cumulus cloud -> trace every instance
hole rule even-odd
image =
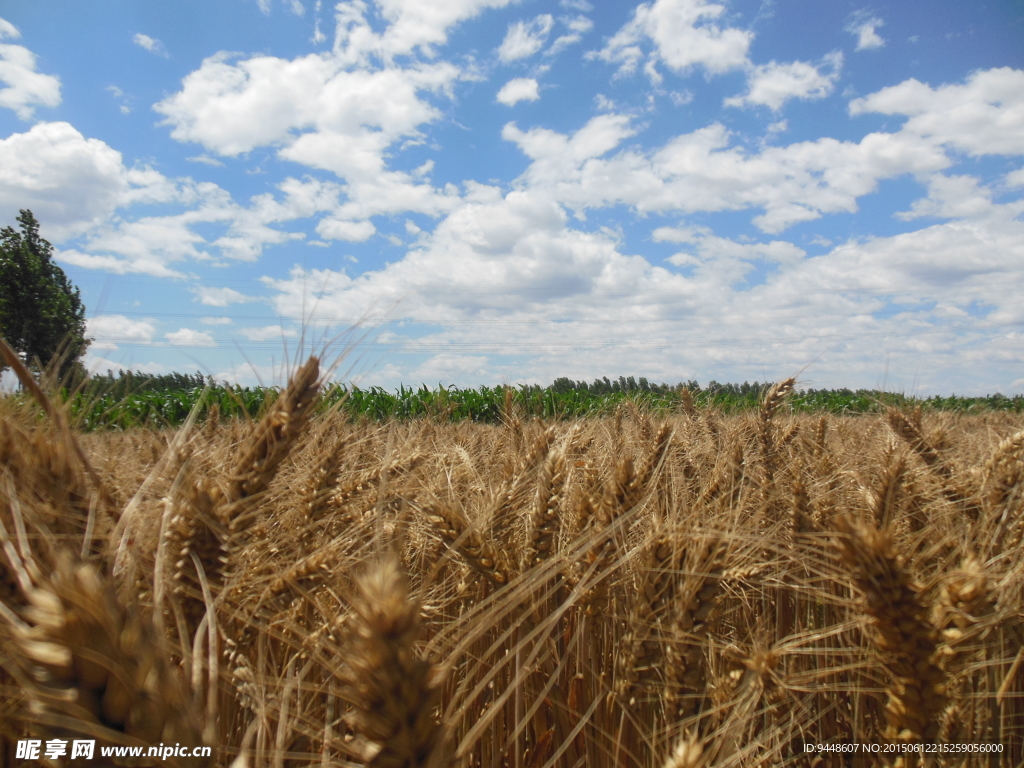
[[[60,81],[57,76],[44,74],[36,71],[37,59],[34,53],[23,46],[7,43],[0,43],[0,82],[6,87],[0,88],[0,107],[11,109],[21,119],[27,121],[32,119],[36,106],[55,107],[61,104]],[[20,33],[14,25],[0,18],[0,40],[7,38],[16,39],[20,37]]]
[[[214,288],[203,286],[193,287],[192,291],[201,304],[206,306],[225,307],[231,304],[248,302],[257,300],[254,297],[246,295],[231,288]]]
[[[362,242],[367,240],[377,232],[376,228],[371,221],[350,221],[331,218],[325,218],[317,226],[316,231],[323,238],[329,240],[341,240],[355,242]]]
[[[260,146],[291,143],[303,129],[313,128],[333,133],[338,142],[350,137],[365,144],[368,133],[382,132],[388,143],[406,135],[412,135],[417,125],[437,118],[440,113],[416,95],[420,89],[435,90],[446,88],[459,73],[454,66],[442,63],[409,70],[346,70],[341,62],[326,54],[312,54],[289,61],[269,56],[258,56],[233,62],[230,54],[221,54],[208,58],[182,81],[182,90],[153,106],[172,127],[171,135],[175,140],[196,142],[221,155],[236,156]]]
[[[658,379],[678,381],[680,371],[714,371],[744,377],[755,367],[766,377],[790,375],[815,359],[813,374],[819,385],[879,384],[869,378],[892,356],[890,385],[933,365],[933,380],[959,387],[955,338],[969,328],[979,341],[972,353],[1002,376],[1024,345],[986,327],[964,310],[979,300],[1013,311],[1015,287],[1024,277],[1024,223],[1014,220],[1020,208],[993,205],[985,221],[959,220],[888,238],[850,241],[810,260],[798,245],[783,239],[754,242],[735,241],[698,226],[657,227],[651,234],[654,241],[680,244],[680,251],[667,260],[667,269],[626,253],[615,232],[582,232],[542,190],[524,189],[504,194],[493,186],[471,185],[463,206],[449,215],[402,261],[353,277],[331,270],[294,270],[287,280],[266,279],[275,309],[284,316],[319,324],[342,324],[374,311],[442,327],[440,331],[412,338],[393,333],[385,340],[391,361],[420,361],[401,368],[400,380],[428,371],[434,379],[479,384],[483,369],[491,382],[520,380],[527,373],[508,356],[529,354],[529,380],[604,375],[611,355],[618,366]],[[313,318],[308,318],[308,286],[316,284],[319,298]],[[565,370],[567,352],[571,350],[572,373]],[[910,309],[888,312],[890,302]]]
[[[543,46],[554,24],[554,17],[549,14],[542,14],[529,21],[517,21],[509,26],[506,35],[497,51],[499,59],[506,63],[531,56],[539,51]]]
[[[858,41],[856,51],[882,48],[885,44],[885,40],[878,35],[876,30],[884,25],[884,21],[865,10],[860,10],[851,15],[844,28],[848,32],[856,36]]]
[[[497,101],[508,106],[512,106],[521,101],[535,101],[539,99],[539,89],[537,80],[530,78],[516,78],[509,81],[501,88],[496,96]]]
[[[966,219],[975,219],[1007,211],[1005,207],[993,207],[991,190],[982,186],[978,177],[935,174],[927,179],[928,196],[913,202],[910,211],[895,213],[896,218],[906,221],[927,217]],[[1020,203],[1021,210],[1024,210],[1024,203]]]
[[[2,18],[0,18],[0,39],[11,38],[16,39],[20,37],[20,31],[13,24]]]
[[[1018,187],[1024,187],[1024,168],[1020,168],[1007,174],[1004,178],[1004,182],[1006,186],[1011,188]]]
[[[575,17],[559,19],[569,29],[569,33],[559,36],[544,53],[545,56],[553,56],[572,45],[578,43],[583,39],[583,35],[592,30],[594,26],[592,20],[585,16],[580,15]]]
[[[177,278],[185,278],[184,274],[170,268],[158,258],[149,254],[142,254],[138,258],[128,259],[106,254],[95,254],[83,253],[75,249],[57,250],[54,257],[60,262],[84,268],[100,270],[113,274],[143,274],[156,277]]]
[[[780,240],[774,240],[767,243],[742,243],[714,235],[711,229],[704,227],[674,228],[669,227],[659,227],[652,232],[652,239],[656,242],[665,242],[693,244],[700,260],[738,260],[747,261],[762,259],[783,263],[795,263],[806,255],[805,251],[792,243]],[[694,256],[684,252],[668,258],[671,263],[682,266],[694,263]]]
[[[91,346],[84,360],[84,365],[92,373],[104,371],[111,372],[118,370],[129,369],[136,372],[158,374],[168,372],[168,368],[162,364],[155,362],[137,362],[130,359],[117,361],[98,355],[93,354]]]
[[[754,33],[730,27],[721,28],[715,22],[725,11],[724,5],[704,0],[657,0],[652,4],[644,3],[637,7],[631,20],[610,39],[604,48],[591,55],[608,62],[619,64],[621,74],[632,73],[642,61],[647,60],[649,74],[653,73],[653,64],[660,62],[676,72],[683,72],[695,67],[700,67],[710,74],[720,74],[746,66],[749,47]],[[651,43],[654,49],[644,52]]]
[[[277,186],[281,196],[266,194],[254,196],[246,206],[236,203],[225,190],[212,183],[197,183],[186,180],[178,191],[176,200],[189,205],[189,209],[179,214],[140,217],[134,220],[119,219],[93,229],[86,238],[83,247],[88,251],[101,253],[105,258],[114,253],[121,261],[123,270],[155,274],[153,265],[165,265],[183,260],[212,261],[216,256],[239,261],[252,261],[259,258],[265,247],[302,239],[305,234],[275,229],[273,224],[311,216],[337,207],[338,186],[312,179],[301,181],[289,178]],[[209,240],[195,230],[196,226],[206,224],[221,226],[224,234]],[[92,258],[92,266],[102,268],[103,262]]]
[[[123,315],[117,314],[103,314],[88,319],[86,323],[87,336],[94,339],[91,348],[95,350],[117,350],[119,343],[150,343],[156,331],[154,323],[149,320],[133,320]]]
[[[169,55],[163,43],[159,40],[138,32],[133,37],[133,42],[140,47],[149,52],[165,58]]]
[[[227,54],[211,57],[184,79],[182,90],[154,106],[172,127],[171,136],[180,141],[194,141],[222,156],[236,156],[260,146],[277,146],[280,158],[335,173],[346,181],[347,202],[340,218],[360,219],[407,210],[436,215],[451,208],[445,193],[405,172],[388,170],[385,154],[397,140],[420,140],[419,125],[437,120],[442,113],[418,95],[420,91],[444,92],[459,74],[458,68],[448,63],[423,64],[404,69],[350,69],[333,54],[314,54],[289,61],[263,55],[233,63]]]
[[[555,313],[562,299],[583,308],[594,293],[629,292],[632,272],[645,266],[644,260],[618,255],[613,237],[599,233],[585,233],[566,227],[566,216],[559,205],[529,192],[512,192],[505,196],[494,187],[472,183],[465,204],[447,217],[401,261],[356,278],[330,270],[294,270],[289,280],[264,280],[278,295],[273,301],[276,311],[286,316],[301,315],[303,296],[309,285],[316,285],[319,298],[309,320],[344,324],[374,310],[385,311],[396,304],[402,313],[424,322],[440,322],[471,316],[480,311]]]
[[[85,231],[108,218],[118,206],[131,202],[171,200],[177,194],[174,185],[159,173],[150,169],[129,169],[123,164],[121,154],[99,139],[87,139],[67,122],[37,123],[26,133],[15,133],[0,141],[0,217],[13,220],[18,208],[30,208],[43,224],[48,238],[58,241]]]
[[[213,337],[209,332],[185,328],[182,328],[177,331],[165,333],[165,337],[171,345],[175,346],[194,347],[212,347],[216,346],[216,342]]]
[[[365,63],[371,55],[389,62],[396,56],[407,55],[417,51],[428,57],[434,56],[434,47],[446,43],[449,29],[489,8],[500,8],[510,4],[513,0],[448,0],[444,2],[423,2],[419,0],[376,0],[377,10],[387,25],[381,34],[373,31],[366,17],[368,6],[363,0],[346,0],[335,5],[336,31],[333,50],[341,58],[350,63]]]
[[[933,88],[913,78],[850,102],[850,115],[873,113],[909,116],[901,132],[931,139],[977,156],[992,154],[1015,155],[1024,154],[1024,132],[1019,127],[1024,124],[1024,71],[1005,67],[975,72],[962,84],[946,84]]]
[[[765,65],[752,66],[747,73],[748,89],[746,94],[725,99],[723,105],[738,107],[753,105],[764,105],[777,112],[790,99],[814,100],[823,98],[831,94],[839,78],[843,60],[842,53],[837,51],[827,55],[820,67],[804,61],[780,64],[773,61]]]
[[[226,165],[221,161],[204,154],[186,158],[188,162],[200,163],[214,167],[223,167]]]
[[[266,341],[276,339],[281,339],[287,337],[294,337],[298,334],[293,329],[285,329],[278,325],[272,325],[256,328],[240,328],[238,329],[241,334],[251,341]]]
[[[305,7],[300,0],[285,0],[285,4],[289,11],[293,14],[300,17],[304,15],[305,11]],[[269,15],[271,11],[272,0],[256,0],[258,6],[261,12],[265,15]],[[319,1],[317,4],[317,10],[319,10]]]
[[[857,211],[857,198],[875,191],[880,180],[907,174],[927,174],[947,168],[951,163],[940,148],[906,133],[871,133],[857,143],[826,138],[778,147],[766,147],[753,154],[734,144],[726,128],[717,123],[677,137],[646,153],[631,148],[603,157],[634,131],[627,116],[609,114],[595,117],[571,137],[541,128],[523,131],[511,123],[503,129],[503,137],[516,143],[533,162],[516,182],[519,187],[545,190],[550,196],[577,211],[620,204],[632,206],[638,213],[716,211],[762,208],[764,213],[753,218],[753,223],[765,232],[778,233],[798,222],[816,219],[825,213]]]

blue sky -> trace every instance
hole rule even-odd
[[[342,367],[367,384],[499,384],[635,375],[658,381],[776,379],[799,373],[806,387],[885,387],[919,394],[1024,392],[1024,3],[651,0],[647,3],[520,0],[225,0],[0,2],[0,223],[13,226],[19,208],[32,208],[89,310],[91,368],[195,371],[243,383],[280,381],[280,370],[304,342],[333,338],[354,343]]]

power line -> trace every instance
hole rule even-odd
[[[355,327],[376,326],[387,324],[412,324],[425,326],[472,325],[539,325],[543,324],[559,326],[654,323],[696,323],[720,325],[731,318],[705,315],[655,318],[577,319],[542,319],[520,320],[486,319],[430,321],[401,318],[376,320],[371,323],[364,318],[322,317],[311,318],[306,322],[325,323]],[[286,315],[219,315],[160,312],[103,312],[94,314],[92,318],[108,316],[145,317],[170,317],[202,320],[206,318],[214,319],[282,321],[293,320]],[[853,321],[860,319],[885,320],[906,310],[896,310],[890,315],[879,318],[877,312],[860,314],[838,313],[803,313],[795,314],[757,313],[744,315],[743,320],[759,319],[767,321],[782,321],[832,317]],[[1024,326],[1024,321],[972,326],[976,329]],[[649,305],[635,305],[642,307]]]
[[[951,326],[928,329],[916,329],[912,334],[895,331],[877,331],[852,334],[830,333],[817,333],[802,335],[798,337],[774,335],[770,337],[725,337],[679,340],[658,339],[645,342],[634,339],[608,340],[593,342],[567,341],[563,343],[550,341],[540,344],[530,341],[507,339],[492,341],[421,341],[416,338],[404,338],[391,341],[369,340],[356,340],[343,345],[347,350],[382,348],[407,352],[452,350],[486,352],[520,350],[527,352],[594,351],[625,349],[637,351],[662,351],[674,349],[725,347],[752,347],[786,345],[827,341],[834,342],[893,337],[902,340],[930,335],[997,329],[1003,327],[1024,325],[1024,323],[1009,323],[985,327],[961,328]],[[143,341],[135,337],[97,337],[94,342],[136,347],[189,349],[281,349],[282,342],[297,341],[291,338],[271,340],[226,339],[216,340],[211,343],[181,343],[170,341]]]

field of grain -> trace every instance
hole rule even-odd
[[[1024,756],[1024,415],[899,412],[851,417],[790,412],[791,380],[773,386],[755,412],[726,415],[682,400],[677,412],[656,414],[625,402],[607,418],[552,421],[530,418],[510,401],[498,426],[421,418],[380,423],[314,412],[319,388],[318,361],[311,359],[258,422],[212,418],[174,430],[77,433],[40,391],[35,405],[5,403],[0,410],[0,687],[0,735],[9,761],[17,738],[96,738],[100,744],[211,744],[214,757],[167,759],[182,766],[468,766],[487,768],[881,765],[1020,766]],[[852,754],[805,752],[804,745],[970,745],[999,752]]]

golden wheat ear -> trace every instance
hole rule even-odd
[[[25,590],[26,606],[20,618],[8,609],[0,611],[15,642],[11,672],[23,687],[26,705],[16,716],[30,733],[47,738],[66,738],[71,735],[103,740],[111,744],[148,747],[161,743],[203,745],[203,729],[187,687],[166,661],[150,623],[118,600],[115,589],[96,568],[65,551],[58,555],[52,574],[40,577]],[[189,765],[213,766],[213,757],[189,759]]]
[[[217,515],[233,531],[245,528],[251,522],[244,513],[267,488],[309,421],[320,389],[319,372],[319,359],[311,356],[306,363],[295,372],[288,385],[269,409],[242,447],[237,461],[225,487],[214,489],[211,493],[218,505]]]
[[[61,512],[51,524],[55,532],[75,538],[94,536],[95,514],[100,511],[105,519],[117,519],[118,513],[111,492],[95,470],[72,430],[65,409],[54,404],[6,341],[0,337],[0,359],[13,370],[21,383],[46,415],[50,424],[56,431],[56,435],[40,429],[32,430],[32,434],[19,433],[14,424],[5,424],[0,441],[4,445],[2,466],[12,473],[18,486],[28,487],[53,503]],[[92,551],[97,541],[86,541],[85,550]]]
[[[354,613],[348,628],[351,651],[346,672],[347,696],[354,707],[349,722],[365,741],[365,765],[377,768],[440,768],[447,764],[444,728],[436,717],[440,696],[439,677],[433,664],[417,656],[415,645],[419,633],[420,609],[418,602],[409,598],[406,579],[395,556],[389,556],[357,581],[358,593],[353,603]]]
[[[215,598],[224,585],[232,553],[241,543],[245,530],[252,522],[252,511],[304,430],[312,414],[320,387],[318,358],[311,357],[297,371],[240,448],[239,455],[227,477],[220,482],[187,474],[177,501],[178,509],[169,526],[169,545],[177,557],[174,574],[190,636],[206,611],[200,584],[204,577]],[[192,559],[194,553],[204,572],[201,576]]]
[[[673,751],[665,760],[662,768],[701,768],[707,765],[706,755],[704,753],[702,743],[695,733],[687,738],[679,740]]]
[[[873,643],[882,656],[881,661],[889,676],[888,699],[885,712],[888,726],[884,735],[887,739],[911,742],[935,742],[939,732],[939,717],[947,706],[946,674],[940,663],[937,631],[930,619],[931,608],[922,600],[921,591],[913,582],[889,535],[882,531],[840,519],[836,522],[841,535],[837,539],[842,563],[852,571],[853,581],[863,597],[862,609],[871,618]]]

